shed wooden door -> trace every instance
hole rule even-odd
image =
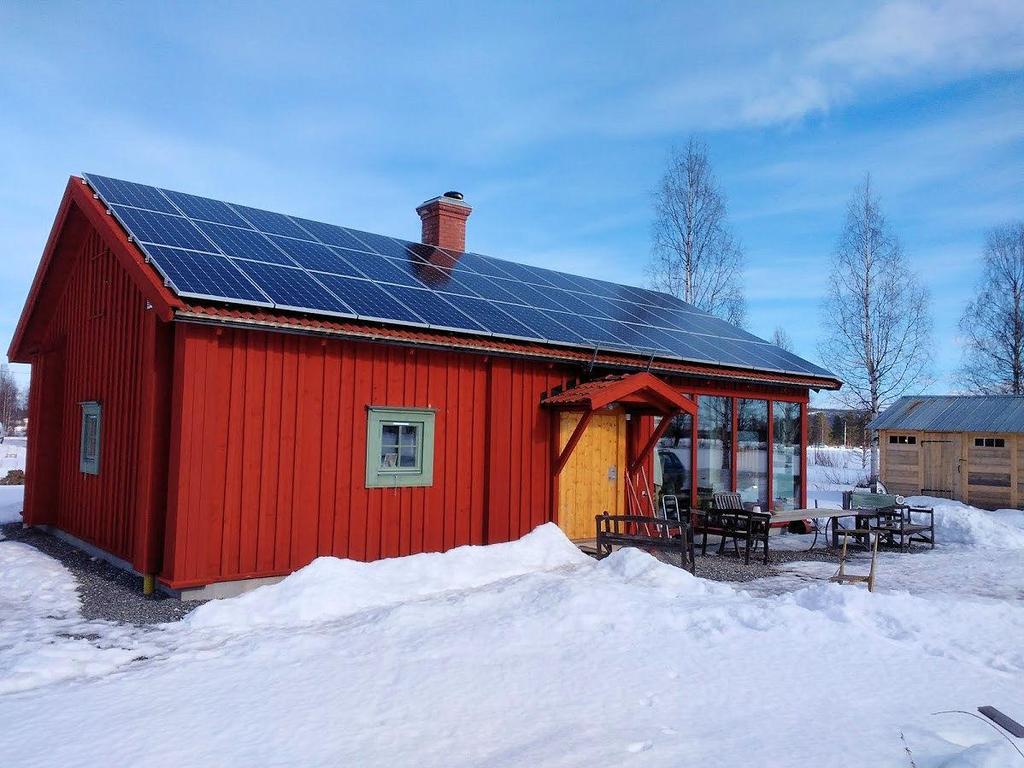
[[[959,472],[960,444],[959,435],[944,433],[923,433],[921,437],[921,490],[922,494],[953,499],[959,498]]]
[[[562,471],[558,481],[558,525],[571,540],[595,538],[595,516],[606,511],[610,514],[623,514],[625,498],[626,426],[625,413],[620,409],[595,413],[583,435]],[[560,418],[559,450],[564,448],[581,417],[580,413],[564,412]]]

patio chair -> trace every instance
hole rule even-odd
[[[739,494],[733,493],[714,493],[712,509],[706,510],[694,510],[694,534],[702,534],[702,555],[706,555],[708,535],[720,536],[719,553],[723,555],[727,540],[732,539],[735,552],[739,556],[739,541],[743,541],[745,545],[744,562],[749,564],[750,552],[756,545],[755,537],[765,545],[765,563],[768,563],[768,547],[767,536],[770,517],[766,514],[749,512],[743,508]]]
[[[906,505],[897,505],[880,511],[874,529],[885,538],[886,544],[893,547],[899,546],[900,552],[906,552],[912,542],[927,544],[933,549],[935,545],[934,526],[934,508],[914,507]]]

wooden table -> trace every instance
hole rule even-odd
[[[852,509],[814,508],[800,509],[775,512],[771,515],[770,523],[787,523],[817,518],[827,518],[826,529],[830,521],[832,524],[832,546],[837,549],[839,545],[839,533],[836,521],[840,518],[848,517],[855,518],[855,529],[862,530],[867,528],[870,520],[877,516],[878,510]],[[816,545],[818,532],[816,529],[814,542],[812,542],[811,549]],[[860,536],[857,540],[860,544]]]

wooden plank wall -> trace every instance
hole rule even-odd
[[[1020,436],[1012,433],[928,433],[895,430],[879,432],[882,480],[890,491],[904,495],[916,494],[940,477],[947,475],[954,498],[977,507],[990,509],[1005,508],[1019,508],[1024,505],[1024,452],[1020,445]],[[948,439],[952,441],[948,456],[938,451],[931,451],[933,466],[926,466],[924,459],[923,440],[935,440]],[[917,438],[917,445],[891,444],[887,440],[891,434],[912,435]],[[975,438],[1001,438],[1006,442],[1003,448],[975,446]]]
[[[914,495],[920,493],[923,467],[920,450],[920,434],[915,432],[883,432],[879,434],[880,474],[883,483],[890,492],[905,495]],[[889,434],[901,434],[913,435],[918,439],[916,444],[889,444]]]
[[[48,310],[42,352],[36,357],[32,385],[29,443],[35,456],[49,458],[32,463],[28,479],[32,501],[25,511],[27,524],[52,524],[71,534],[130,562],[135,555],[136,493],[139,464],[139,427],[146,415],[141,407],[140,377],[146,304],[142,295],[97,233],[89,230],[73,253],[59,253],[69,274],[61,292]],[[102,402],[100,474],[90,475],[80,473],[80,402],[92,400]],[[49,411],[48,418],[43,418],[42,409]]]
[[[966,443],[967,464],[963,471],[967,479],[967,494],[972,505],[992,509],[1013,507],[1019,504],[1012,480],[1016,473],[1012,460],[1016,436],[999,434],[971,434],[963,435]],[[978,447],[974,445],[975,438],[1001,438],[1006,442],[1003,448],[988,447]]]
[[[176,339],[176,384],[171,446],[168,533],[162,578],[174,587],[290,572],[322,554],[368,560],[517,538],[551,517],[548,422],[538,405],[542,392],[564,379],[564,373],[547,364],[285,334],[189,325],[180,327]],[[434,482],[429,488],[365,488],[367,409],[368,405],[436,408]]]

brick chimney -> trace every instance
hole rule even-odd
[[[443,195],[426,201],[416,208],[422,222],[422,243],[460,253],[465,251],[466,240],[465,236],[466,222],[472,210],[471,206],[465,202],[461,193],[450,190]]]

